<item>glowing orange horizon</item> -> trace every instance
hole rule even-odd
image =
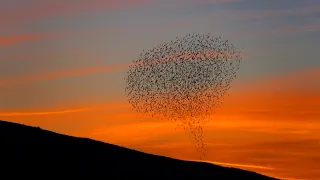
[[[210,151],[205,161],[226,166],[237,167],[276,177],[297,177],[295,178],[280,178],[284,179],[303,179],[304,174],[300,172],[307,168],[315,168],[319,166],[319,162],[314,162],[311,158],[317,158],[317,141],[320,137],[320,125],[316,123],[320,116],[320,85],[316,82],[320,82],[320,69],[315,68],[260,80],[259,82],[233,85],[232,90],[221,106],[214,111],[212,117],[204,126],[204,140]],[[143,118],[136,113],[131,111],[131,105],[127,103],[96,105],[98,104],[78,104],[79,108],[72,108],[61,105],[56,108],[65,110],[33,111],[1,112],[0,119],[7,117],[12,121],[26,124],[39,126],[46,129],[77,136],[87,137],[131,148],[150,153],[185,159],[194,159],[198,156],[184,131],[176,128],[177,124],[169,121],[149,118]],[[309,170],[310,176],[317,177],[317,173]],[[297,83],[299,88],[292,89]],[[298,164],[308,164],[308,166],[302,166]],[[184,152],[180,153],[182,148]],[[211,146],[210,142],[214,142]]]

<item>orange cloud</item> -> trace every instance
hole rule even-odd
[[[8,55],[4,55],[0,56],[0,61],[4,60],[5,61],[19,60],[31,58],[42,57],[46,58],[47,57],[52,57],[52,55],[59,54],[64,53],[62,54],[77,55],[87,55],[83,52],[85,52],[85,49],[70,49],[72,50],[54,51],[45,52],[27,53],[17,53]],[[99,58],[95,57],[91,59],[97,60]],[[38,37],[41,38],[41,36]],[[16,43],[14,42],[13,42],[11,43]]]
[[[31,41],[43,39],[54,38],[61,37],[65,37],[71,35],[77,35],[82,34],[87,32],[85,31],[78,31],[76,32],[53,33],[49,33],[43,34],[45,33],[33,34],[23,34],[11,35],[0,37],[0,46],[7,46],[12,45],[18,43]]]
[[[5,46],[10,45],[14,43],[22,42],[26,41],[35,40],[45,37],[42,35],[34,34],[31,34],[27,35],[18,35],[8,36],[0,37],[0,46]]]

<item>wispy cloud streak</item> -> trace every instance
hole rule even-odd
[[[309,32],[315,32],[320,30],[320,25],[318,24],[310,24],[312,25],[298,26],[285,26],[277,28],[264,30],[260,31],[250,32],[239,32],[230,34],[226,37],[233,38],[237,38],[245,36],[250,36],[248,37],[255,36],[261,36],[270,35],[275,34],[273,35],[286,34],[291,34]]]
[[[8,85],[17,84],[29,83],[39,81],[43,81],[56,79],[60,78],[73,77],[91,74],[100,72],[104,72],[117,70],[129,67],[131,65],[137,65],[139,64],[129,63],[125,63],[123,64],[114,65],[102,66],[97,66],[91,67],[79,68],[60,70],[54,72],[42,73],[28,74],[16,77],[13,77],[5,79],[0,80],[0,85],[4,86]],[[202,52],[205,53],[207,57],[216,57],[218,53],[212,52]],[[189,58],[196,55],[190,54],[190,53],[186,53],[178,57],[183,58]],[[158,62],[158,58],[153,60],[149,60],[152,62]],[[251,54],[245,53],[243,54],[247,56]]]
[[[244,164],[230,163],[222,162],[210,161],[206,161],[194,160],[192,161],[201,162],[205,162],[209,163],[214,164],[225,166],[233,167],[248,168],[259,169],[270,170],[274,170],[275,168],[263,166],[253,165]]]
[[[46,115],[64,114],[73,113],[78,113],[87,111],[106,110],[111,110],[118,109],[122,110],[127,109],[132,106],[128,105],[130,104],[107,104],[103,105],[94,105],[87,107],[77,108],[73,108],[62,110],[43,111],[33,111],[25,112],[21,111],[9,112],[0,112],[0,117],[11,116],[27,116]]]
[[[98,34],[102,32],[105,33],[119,33],[123,32],[123,29],[118,28],[114,27],[107,27],[103,28],[99,28],[83,29],[78,29],[73,31],[69,31],[50,33],[26,33],[16,34],[4,36],[0,36],[0,47],[3,46],[7,46],[12,45],[23,42],[28,42],[36,40],[45,40],[53,38],[62,38],[76,36],[82,36],[90,34]]]
[[[299,15],[309,14],[316,13],[320,12],[320,4],[316,4],[318,5],[308,6],[302,7],[294,9],[290,9],[272,10],[249,10],[241,12],[237,12],[237,18],[240,19],[256,19],[269,18],[273,18],[282,16]]]
[[[78,109],[61,110],[59,111],[52,111],[36,112],[14,112],[0,113],[0,116],[27,116],[42,115],[46,115],[61,114],[72,113],[76,113],[86,111],[92,109],[90,108],[80,108]]]
[[[83,68],[73,69],[59,70],[54,72],[44,73],[40,73],[24,75],[17,77],[13,77],[6,79],[0,80],[0,85],[4,86],[7,85],[18,84],[29,83],[39,81],[49,80],[66,77],[71,77],[85,75],[94,73],[110,71],[127,67],[131,64],[121,64],[119,65],[103,66],[99,66]]]
[[[27,41],[40,39],[44,37],[44,35],[36,34],[28,34],[24,35],[18,35],[6,36],[0,37],[0,47],[3,46],[5,46],[10,45],[15,43]]]

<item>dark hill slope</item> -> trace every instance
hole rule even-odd
[[[66,177],[79,178],[90,177],[90,179],[168,179],[226,179],[230,180],[237,179],[241,180],[250,179],[274,179],[256,173],[233,168],[223,167],[206,163],[184,161],[161,156],[153,155],[121,147],[114,145],[85,138],[79,138],[60,134],[37,128],[4,121],[0,121],[0,179],[13,179],[14,176],[21,176],[25,178],[40,176],[44,179],[50,179],[50,177],[62,177],[58,179],[65,179]],[[11,178],[3,178],[5,174],[10,175]]]

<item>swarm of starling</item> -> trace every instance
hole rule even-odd
[[[242,58],[239,51],[227,40],[223,40],[220,36],[216,37],[209,34],[198,34],[192,33],[168,42],[162,43],[151,49],[141,53],[139,58],[130,65],[126,79],[126,91],[129,102],[135,111],[155,118],[162,118],[179,122],[187,133],[197,149],[202,154],[201,158],[206,154],[206,150],[203,140],[203,126],[206,118],[207,120],[218,105],[222,103],[222,98],[230,87],[230,84],[235,77],[240,65]]]

